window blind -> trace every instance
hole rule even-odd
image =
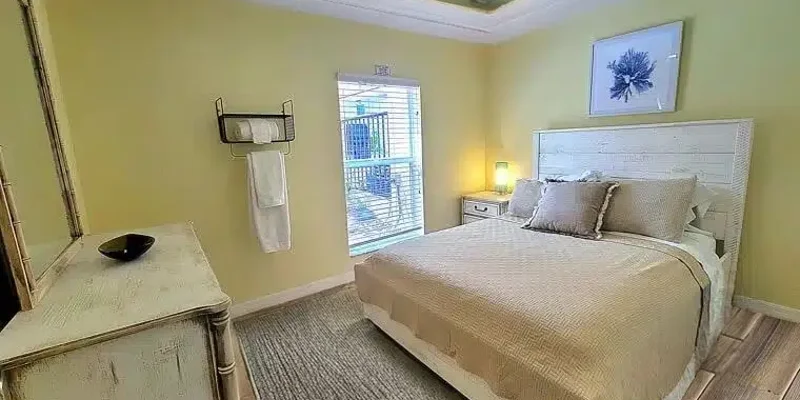
[[[422,154],[420,100],[420,88],[417,82],[384,77],[364,77],[340,74],[338,84],[343,157],[344,179],[347,209],[348,240],[351,255],[363,254],[406,239],[422,235],[424,231]]]

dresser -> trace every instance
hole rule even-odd
[[[462,224],[465,224],[482,220],[487,218],[498,217],[506,212],[511,195],[501,195],[496,192],[486,191],[466,195],[462,197]]]
[[[201,399],[238,400],[232,336],[228,311],[230,300],[221,290],[190,224],[178,224],[133,231],[155,237],[157,241],[150,251],[135,261],[124,263],[105,258],[97,252],[98,244],[127,232],[85,236],[83,246],[34,310],[18,313],[0,333],[0,364],[3,400],[144,400]]]

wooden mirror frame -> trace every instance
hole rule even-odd
[[[60,134],[54,107],[54,99],[38,28],[38,23],[33,2],[29,0],[18,0],[26,32],[33,68],[38,85],[38,90],[61,190],[72,241],[46,269],[38,277],[34,275],[24,237],[22,225],[16,206],[12,189],[12,185],[2,161],[2,147],[0,147],[0,211],[0,236],[4,245],[22,311],[32,309],[41,299],[52,284],[81,246],[83,233],[83,229],[70,168],[67,161],[64,142]]]

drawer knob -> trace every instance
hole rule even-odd
[[[488,211],[488,207],[484,206],[482,209],[475,205],[474,208],[475,211],[483,212],[487,212]]]

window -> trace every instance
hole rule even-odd
[[[387,245],[422,235],[424,231],[420,97],[420,88],[416,82],[393,78],[356,76],[340,74],[338,85],[343,156],[344,180],[347,209],[348,241],[351,255],[358,255],[379,249]]]

